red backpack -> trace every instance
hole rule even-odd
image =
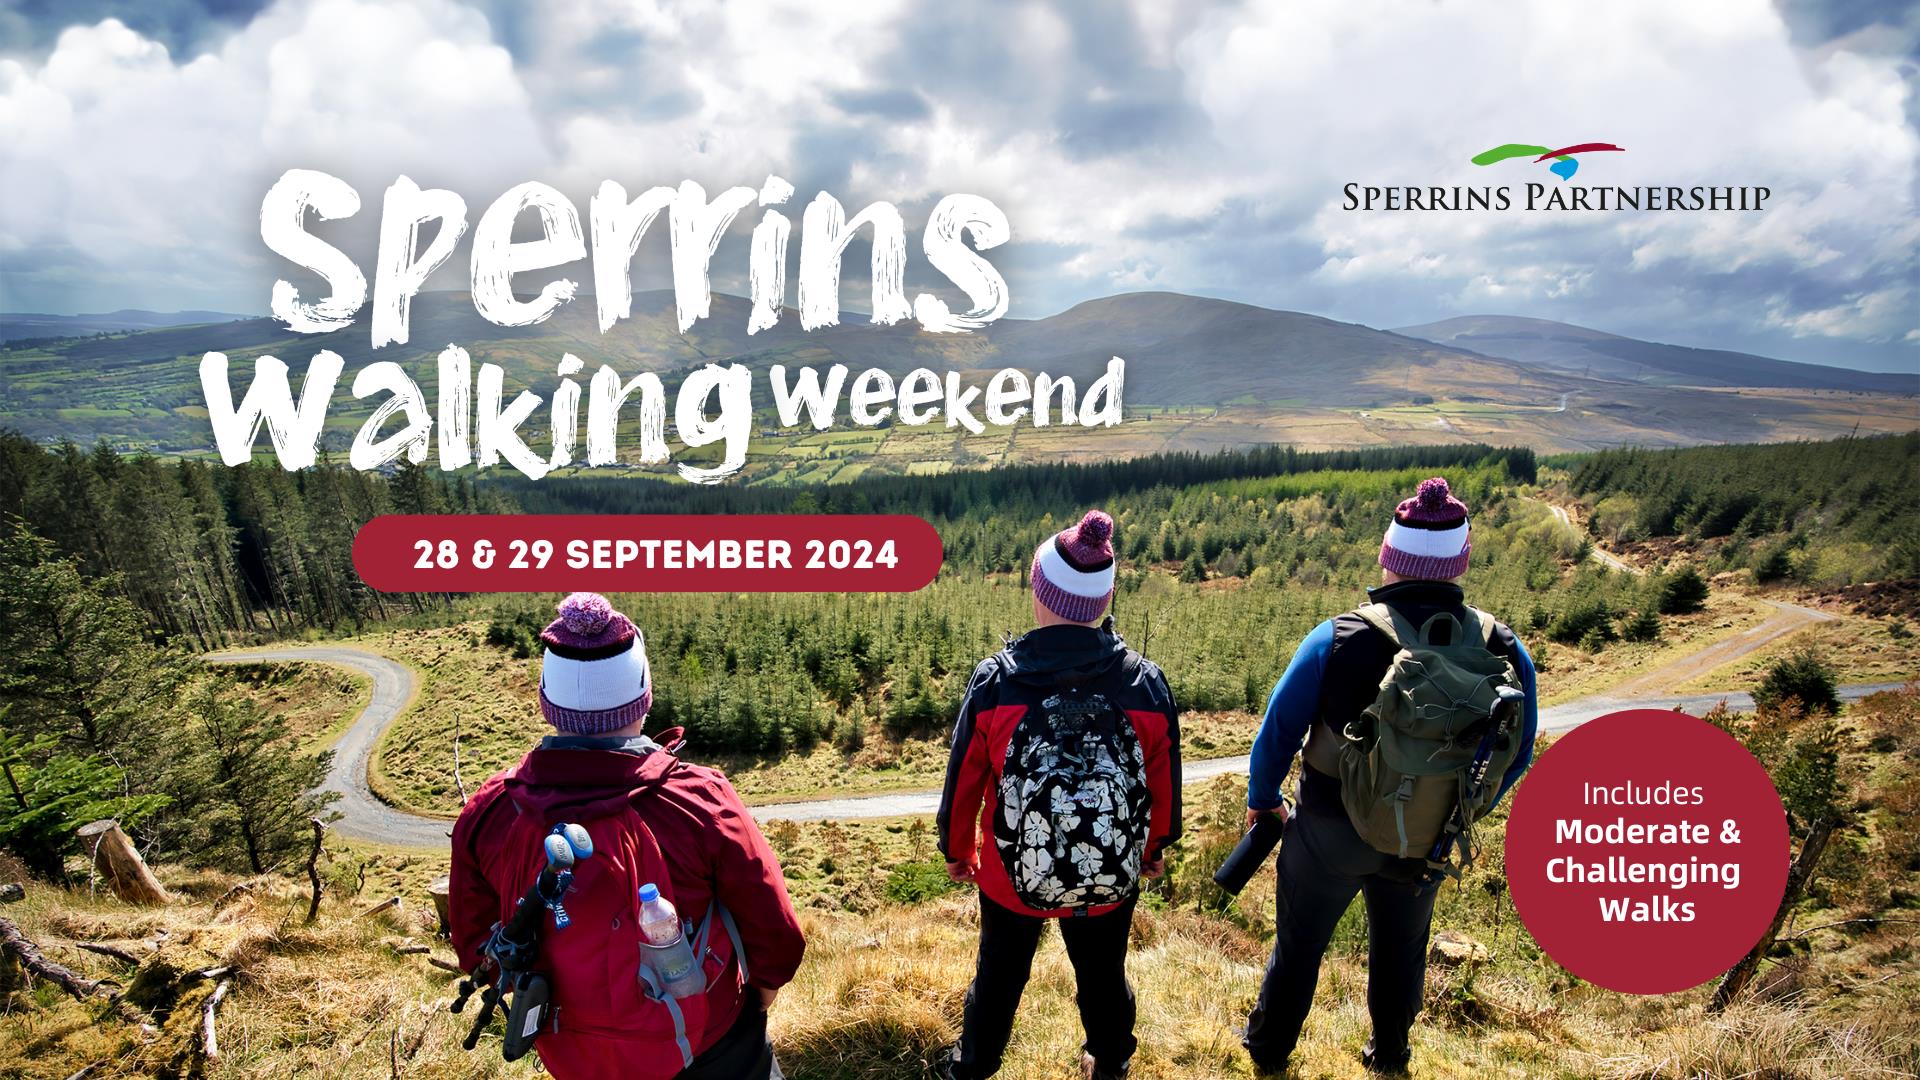
[[[550,1073],[559,1078],[620,1076],[644,1080],[667,1080],[691,1065],[707,1026],[709,995],[718,981],[731,975],[736,991],[746,979],[746,958],[732,917],[716,899],[708,912],[688,913],[675,901],[672,873],[652,833],[632,802],[619,814],[579,822],[593,839],[593,855],[579,862],[563,903],[571,924],[558,930],[549,916],[542,930],[536,969],[548,973],[554,1002],[546,1028],[533,1044]],[[665,993],[641,958],[646,944],[640,930],[638,889],[651,881],[680,914],[689,945],[706,976],[707,990],[677,999]],[[508,918],[518,897],[545,867],[544,839],[557,823],[512,802],[516,814],[502,842],[514,888],[501,890],[501,919]]]

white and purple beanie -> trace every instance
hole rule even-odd
[[[579,591],[566,597],[558,607],[558,616],[540,635],[545,646],[540,687],[540,709],[547,722],[563,733],[585,735],[605,734],[644,718],[652,703],[650,672],[642,634],[626,616],[616,611],[604,596]]]
[[[1452,495],[1447,480],[1437,477],[1421,481],[1415,497],[1399,502],[1380,549],[1379,562],[1384,569],[1404,578],[1445,581],[1462,576],[1468,567],[1471,547],[1467,505]]]
[[[1099,510],[1089,510],[1078,524],[1047,539],[1036,551],[1029,576],[1035,596],[1047,608],[1067,621],[1087,623],[1099,619],[1108,607],[1115,589],[1115,557],[1110,541],[1114,526],[1110,516]]]

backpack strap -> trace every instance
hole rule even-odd
[[[711,951],[709,943],[712,925],[717,917],[733,948],[733,954],[743,983],[749,978],[749,971],[743,942],[731,912],[716,899],[711,904],[707,914],[696,929],[692,931],[690,939],[691,947],[695,955],[703,960]]]
[[[1354,615],[1388,637],[1397,649],[1405,648],[1409,642],[1418,643],[1422,641],[1422,634],[1396,609],[1385,603],[1373,603],[1355,609]]]
[[[676,1044],[682,1055],[683,1069],[692,1067],[694,1055],[687,1035],[685,1017],[675,998],[660,982],[657,976],[648,965],[642,964],[639,970],[640,977],[649,989],[649,997],[665,1006],[673,1021]]]
[[[1492,651],[1497,622],[1491,615],[1479,609],[1469,606],[1464,609],[1467,621],[1465,636],[1467,640],[1477,640],[1481,647]]]

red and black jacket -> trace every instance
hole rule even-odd
[[[1177,708],[1160,668],[1132,653],[1108,621],[1100,627],[1057,625],[1034,629],[976,667],[958,714],[937,820],[940,848],[948,861],[978,863],[976,881],[985,896],[1007,909],[1035,916],[1061,917],[1077,913],[1069,910],[1038,911],[1021,904],[991,839],[991,824],[998,812],[998,786],[1009,742],[1020,719],[1061,685],[1083,686],[1100,693],[1122,710],[1131,722],[1142,751],[1151,802],[1146,860],[1152,861],[1181,836],[1180,757]],[[1111,906],[1093,908],[1088,914],[1104,914]]]

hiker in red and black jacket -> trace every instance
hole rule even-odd
[[[554,1077],[672,1077],[678,1080],[763,1080],[782,1076],[766,1035],[767,1011],[800,964],[805,943],[776,858],[726,778],[716,770],[683,762],[672,753],[679,729],[660,733],[658,742],[641,733],[653,693],[642,636],[632,622],[596,594],[575,593],[560,604],[560,617],[545,629],[540,710],[557,732],[479,788],[453,828],[449,907],[451,938],[463,969],[474,970],[494,923],[505,918],[543,864],[540,841],[553,825],[574,821],[587,827],[594,841],[593,855],[580,861],[564,902],[572,921],[563,931],[546,918],[537,963],[553,984],[554,1018],[533,1044]],[[706,990],[667,1004],[649,997],[643,980],[637,890],[649,882],[670,898],[682,919],[697,925],[724,910],[731,914],[731,934],[712,918],[704,963]]]
[[[1134,994],[1124,975],[1129,932],[1141,878],[1161,875],[1164,849],[1181,836],[1180,759],[1176,706],[1160,669],[1126,646],[1107,616],[1115,581],[1111,518],[1097,510],[1039,546],[1031,570],[1036,628],[977,666],[959,711],[937,824],[950,876],[979,885],[981,932],[975,977],[965,1000],[963,1034],[949,1059],[935,1063],[941,1075],[961,1080],[985,1078],[998,1071],[1039,939],[1049,920],[1057,920],[1078,982],[1077,1002],[1085,1034],[1082,1076],[1104,1080],[1126,1076],[1136,1047]]]

